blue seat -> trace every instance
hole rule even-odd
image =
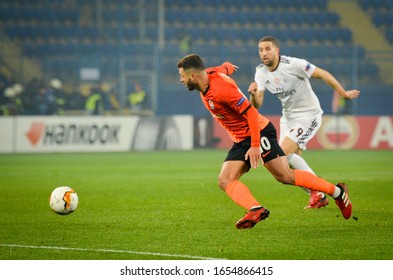
[[[393,1],[389,0],[377,0],[379,1],[371,0],[360,0],[360,4],[365,10],[372,9],[382,9],[380,8],[388,9],[392,9],[393,7]]]
[[[393,45],[393,29],[390,29],[385,31],[385,35],[388,41]]]

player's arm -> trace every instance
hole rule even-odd
[[[327,84],[334,89],[334,91],[344,98],[349,99],[354,99],[358,97],[360,93],[360,91],[355,89],[347,91],[342,87],[342,86],[331,73],[321,68],[317,67],[316,67],[311,77],[321,79]]]
[[[234,81],[227,77],[226,76],[227,82],[221,88],[223,94],[220,96],[224,99],[222,101],[228,105],[228,107],[233,109],[233,111],[242,116],[247,120],[248,127],[250,132],[251,140],[251,147],[247,152],[245,156],[245,160],[249,159],[252,168],[257,168],[260,160],[262,162],[261,152],[260,147],[260,137],[259,118],[259,114],[257,110],[249,101],[246,97],[237,86]]]
[[[258,113],[257,109],[250,104],[250,105],[247,110],[243,113],[247,120],[250,129],[251,137],[251,145],[250,149],[246,153],[245,157],[246,161],[248,158],[250,159],[251,167],[256,168],[258,167],[260,161],[263,162],[261,155],[260,144],[260,132],[258,118]]]
[[[229,62],[224,62],[222,65],[209,68],[209,70],[214,70],[220,72],[229,76],[231,75],[238,70],[239,67]]]
[[[248,91],[250,95],[250,101],[253,106],[258,109],[259,108],[262,106],[264,98],[264,91],[262,90],[258,90],[258,88],[257,83],[254,82],[250,84]]]

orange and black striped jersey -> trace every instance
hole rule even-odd
[[[209,83],[209,87],[204,93],[200,93],[201,98],[203,103],[220,125],[225,128],[232,140],[237,143],[251,136],[253,124],[249,123],[255,121],[257,124],[253,135],[257,135],[257,139],[252,139],[253,144],[259,146],[259,133],[269,122],[269,120],[257,112],[245,95],[240,90],[234,80],[229,77],[225,74],[221,72],[222,66],[217,67],[207,68],[206,71],[208,73]],[[249,110],[254,110],[253,114],[249,114]],[[251,120],[251,117],[255,118],[255,120]]]

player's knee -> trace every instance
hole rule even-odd
[[[225,191],[227,186],[229,182],[229,180],[227,178],[220,176],[218,178],[218,186],[224,191]]]

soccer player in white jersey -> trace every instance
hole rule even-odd
[[[262,64],[256,67],[255,82],[251,83],[248,90],[252,104],[257,108],[261,106],[263,102],[265,90],[267,90],[277,97],[281,101],[282,107],[282,116],[280,120],[280,145],[284,151],[288,158],[289,163],[293,169],[305,170],[315,174],[305,161],[301,156],[302,151],[306,149],[306,145],[316,134],[321,125],[323,110],[322,110],[318,99],[311,86],[309,79],[314,78],[322,79],[327,84],[331,87],[341,96],[346,99],[353,99],[358,97],[360,93],[357,89],[346,91],[331,73],[312,64],[306,60],[297,58],[280,55],[279,45],[277,39],[273,37],[267,36],[260,39],[258,44],[259,54]],[[329,204],[325,194],[317,191],[310,191],[309,205],[305,208],[320,208]]]

